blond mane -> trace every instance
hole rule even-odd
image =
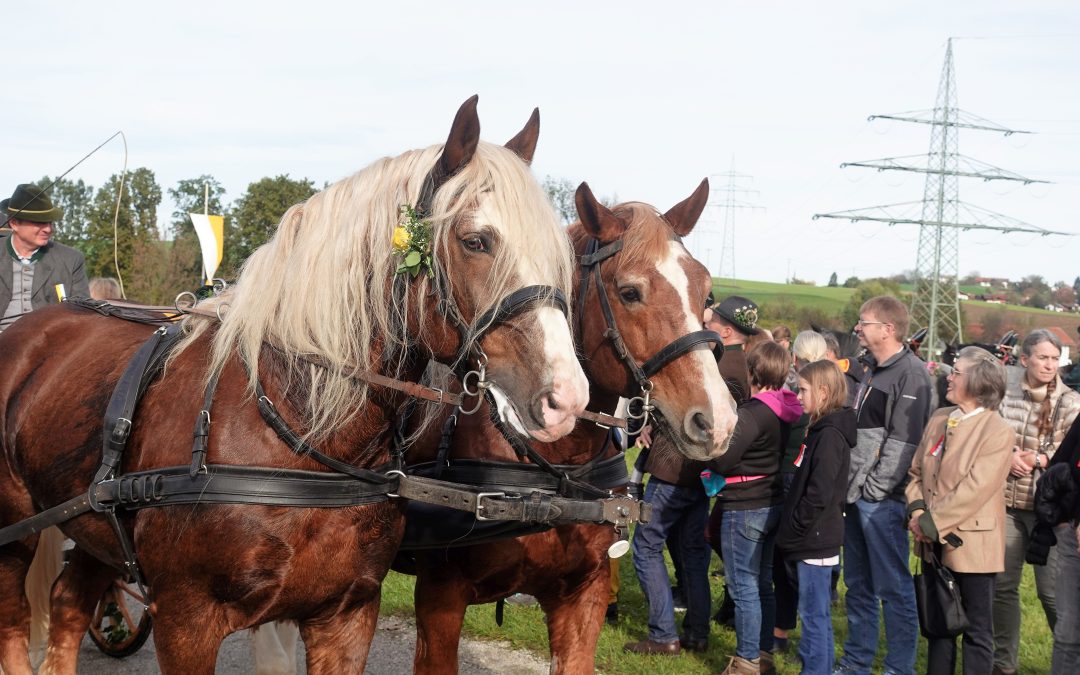
[[[406,317],[424,317],[432,280],[422,274],[416,281],[420,306],[411,307],[390,297],[398,259],[390,245],[402,204],[416,204],[424,179],[440,154],[441,144],[380,160],[286,211],[272,239],[253,253],[244,264],[234,287],[206,305],[224,304],[223,319],[213,338],[210,371],[218,372],[238,353],[250,366],[249,388],[253,391],[262,345],[271,344],[284,354],[287,369],[286,394],[301,392],[305,401],[291,400],[304,416],[305,436],[317,440],[352,419],[369,398],[368,385],[348,375],[352,364],[392,375],[401,370],[407,351],[428,328],[421,324],[417,335],[401,335]],[[542,282],[569,294],[572,265],[568,242],[550,202],[525,163],[510,150],[481,141],[472,160],[439,190],[430,210],[436,262],[449,260],[448,246],[457,245],[453,225],[468,218],[481,199],[499,232],[492,273],[475,296],[486,299],[477,316],[515,289],[518,269],[533,269]],[[190,333],[180,348],[190,345],[210,325],[206,319],[188,317]],[[329,368],[314,366],[301,357],[312,354],[333,365]],[[388,365],[379,364],[384,347],[396,356]]]

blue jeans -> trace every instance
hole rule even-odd
[[[802,675],[831,675],[834,663],[834,644],[831,615],[831,579],[834,566],[816,566],[800,561],[796,563],[799,590],[798,613],[802,623],[802,636],[800,641],[798,654],[803,664]]]
[[[672,528],[678,528],[678,546],[682,559],[687,610],[683,623],[684,635],[693,640],[706,640],[709,634],[709,613],[711,602],[708,580],[708,565],[711,552],[705,541],[704,534],[708,513],[708,500],[702,486],[680,487],[663,481],[653,476],[646,486],[644,498],[652,507],[651,521],[637,524],[633,539],[633,562],[638,579],[648,603],[649,639],[658,642],[670,642],[680,639],[676,629],[670,582],[663,554],[665,543]]]
[[[773,548],[782,508],[778,505],[759,509],[723,511],[721,523],[721,548],[728,588],[735,605],[736,655],[745,659],[758,659],[761,651],[772,651],[775,614],[775,601],[773,591]]]
[[[857,673],[869,675],[878,646],[879,616],[884,615],[887,649],[884,665],[885,674],[910,675],[914,672],[918,634],[918,620],[914,597],[914,588],[909,567],[909,541],[906,525],[905,505],[899,501],[887,498],[879,502],[869,502],[863,499],[847,506],[845,517],[844,560],[843,574],[847,586],[846,603],[849,632],[840,666]]]
[[[1054,630],[1054,640],[1051,675],[1075,675],[1080,669],[1080,554],[1077,550],[1076,527],[1067,523],[1056,528],[1058,561],[1055,598],[1056,602],[1057,618]]]

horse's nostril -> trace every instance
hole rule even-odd
[[[692,421],[695,426],[702,431],[707,432],[711,431],[712,425],[706,416],[699,412],[693,414]]]
[[[712,420],[710,416],[700,411],[694,411],[687,414],[684,423],[684,428],[688,437],[697,442],[704,442],[710,439],[713,427]]]
[[[553,410],[559,410],[560,406],[558,401],[555,396],[553,391],[547,394],[546,399],[548,406]]]

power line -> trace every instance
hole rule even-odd
[[[911,171],[927,175],[922,202],[911,202],[814,215],[814,219],[833,218],[919,226],[915,284],[910,313],[916,326],[927,326],[926,344],[930,345],[931,355],[937,348],[939,339],[962,341],[958,283],[959,231],[986,230],[1007,233],[1027,232],[1043,236],[1072,234],[1039,228],[1010,217],[959,201],[959,178],[977,178],[986,181],[1013,181],[1024,185],[1048,182],[1029,178],[961,155],[958,151],[958,129],[996,132],[1007,136],[1032,133],[1002,126],[958,108],[951,37],[947,42],[945,60],[940,79],[935,107],[928,111],[915,111],[889,115],[871,115],[868,120],[884,119],[929,125],[931,129],[930,151],[924,164],[908,164],[915,156],[895,157],[841,164],[887,171]]]

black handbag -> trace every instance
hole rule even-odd
[[[928,639],[953,638],[966,631],[969,624],[963,605],[959,587],[951,571],[940,563],[935,550],[931,550],[928,561],[920,561],[920,572],[914,575],[914,582],[919,621],[922,635]]]

